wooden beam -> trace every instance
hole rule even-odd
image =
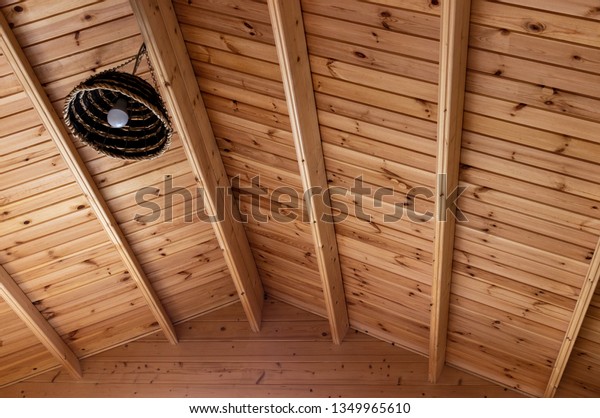
[[[62,120],[57,114],[12,31],[3,15],[0,14],[0,47],[4,52],[14,72],[31,100],[45,127],[51,136],[60,153],[89,202],[91,207],[119,254],[125,266],[136,283],[156,320],[169,341],[174,344],[178,342],[173,325],[122,231],[107,205],[102,195],[74,145]]]
[[[324,220],[323,215],[332,220],[331,205],[325,192],[328,186],[310,67],[302,16],[300,0],[269,0],[268,4],[287,102],[299,168],[310,218],[310,223],[313,236],[329,322],[334,343],[340,344],[349,327],[349,322],[334,226],[333,222]],[[315,195],[310,191],[318,191]]]
[[[62,339],[56,331],[48,322],[33,304],[27,296],[4,268],[0,264],[0,296],[11,308],[17,315],[56,359],[65,367],[73,378],[78,380],[82,378],[82,373],[80,363],[78,358]]]
[[[235,219],[240,219],[238,206],[234,200],[229,182],[192,66],[171,1],[167,0],[131,0],[131,4],[147,46],[150,57],[153,63],[162,94],[166,101],[196,179],[204,189],[206,207],[212,215],[222,213],[221,219],[212,224],[252,330],[258,331],[260,327],[264,294],[263,288],[243,224]]]
[[[468,44],[468,38],[470,11],[470,0],[455,0],[442,2],[441,20],[438,130],[436,218],[434,246],[434,262],[431,304],[429,359],[429,377],[431,382],[435,383],[439,377],[445,364],[450,292],[453,258],[455,223],[455,215],[447,213],[455,208],[447,205],[452,192],[457,190],[459,170]]]
[[[583,284],[564,338],[553,367],[551,375],[544,393],[544,397],[554,397],[568,363],[577,338],[600,279],[600,238],[593,255]]]

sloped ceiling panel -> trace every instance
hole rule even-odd
[[[401,3],[397,7],[351,1],[342,4],[304,0],[302,5],[327,170],[335,206],[339,213],[336,226],[350,319],[353,327],[425,354],[428,350],[430,289],[432,272],[433,226],[422,214],[433,211],[433,196],[414,192],[420,189],[434,191],[435,169],[439,32],[439,11],[437,7],[423,8],[418,4]]]
[[[74,180],[3,55],[0,66],[2,135],[1,161],[2,235],[1,263],[79,356],[86,356],[155,330],[156,324],[137,288]],[[172,320],[178,322],[237,300],[237,295],[210,223],[203,221],[204,208],[179,139],[175,134],[171,149],[159,160],[134,162],[111,159],[77,143],[81,157]],[[94,73],[118,65],[134,56],[143,42],[127,1],[49,3],[42,5],[32,1],[3,5],[2,10],[57,112],[61,115],[65,97],[75,85]],[[147,63],[143,61],[139,73],[152,83]],[[123,71],[133,70],[130,63]]]
[[[456,231],[447,357],[449,364],[531,395],[543,395],[566,337],[600,231],[598,117],[600,66],[597,12],[578,1],[507,0],[497,1],[473,0],[460,178],[465,190],[457,204],[470,221],[459,224]],[[428,354],[434,231],[426,213],[434,210],[440,2],[421,0],[350,0],[342,2],[301,1],[328,179],[331,186],[340,256],[351,326],[424,355]],[[226,168],[248,221],[245,226],[267,294],[319,315],[326,316],[312,233],[302,206],[302,186],[266,1],[174,0],[174,5]],[[0,205],[0,263],[80,358],[158,330],[153,316],[62,159],[5,58],[0,55]],[[127,162],[110,159],[78,144],[78,151],[173,322],[181,322],[238,300],[211,225],[203,221],[201,199],[177,134],[169,152],[153,162]],[[56,2],[0,0],[0,7],[58,113],[72,87],[89,76],[134,57],[142,40],[127,0]],[[4,384],[59,366],[3,302],[0,306],[0,351],[12,364],[0,364]],[[600,305],[596,291],[557,395],[562,396],[598,396]],[[140,74],[152,83],[147,62],[141,63]],[[145,205],[135,203],[140,189]]]
[[[245,227],[265,289],[269,294],[321,315],[326,315],[322,287],[315,256],[312,234],[306,222],[306,213],[303,207],[302,186],[291,130],[267,5],[263,2],[241,1],[232,4],[218,1],[175,1],[174,5],[221,153],[246,222]]]
[[[578,14],[577,6],[564,4],[559,13],[536,10],[547,7],[545,3],[530,1],[517,2],[533,9],[494,2],[475,0],[473,4],[464,123],[461,181],[467,189],[459,205],[469,220],[457,227],[448,352],[448,361],[532,394],[541,395],[554,365],[592,256],[599,232],[598,143],[595,133],[598,129],[598,67],[596,63],[597,24]],[[577,28],[565,36],[565,28]]]

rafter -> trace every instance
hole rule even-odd
[[[337,344],[341,342],[349,327],[349,323],[335,232],[333,223],[324,220],[323,215],[331,219],[331,204],[326,200],[327,180],[313,88],[308,54],[300,4],[299,0],[269,0],[268,4],[287,102],[301,178],[305,195],[305,199],[309,212],[311,228],[315,243],[315,248],[333,341]],[[313,195],[312,191],[320,191]]]
[[[91,207],[119,254],[125,266],[136,283],[155,318],[168,340],[174,344],[178,342],[173,325],[153,288],[122,231],[107,205],[103,197],[73,143],[61,119],[57,114],[12,31],[3,15],[0,13],[0,47],[4,52],[14,72],[31,100],[45,127],[51,136],[57,148],[89,202]]]
[[[455,217],[447,212],[455,208],[447,206],[448,199],[452,199],[452,193],[457,191],[460,156],[465,83],[467,59],[470,10],[470,0],[443,1],[441,16],[440,56],[439,70],[440,74],[438,104],[438,130],[436,218],[434,248],[434,262],[431,304],[429,359],[429,377],[431,382],[436,382],[442,371],[445,363],[450,292],[454,244]]]
[[[11,308],[15,313],[25,324],[48,350],[68,371],[73,378],[78,379],[82,379],[82,373],[79,360],[72,350],[66,344],[55,330],[32,303],[28,297],[22,290],[6,270],[0,264],[0,296]]]
[[[553,397],[558,389],[561,380],[570,358],[571,353],[573,349],[589,307],[597,287],[600,280],[600,238],[593,255],[583,284],[570,321],[553,367],[553,369],[544,394],[545,397]]]
[[[239,209],[233,198],[228,178],[200,92],[174,10],[170,1],[158,0],[130,0],[133,9],[156,70],[156,75],[161,88],[161,92],[167,103],[194,174],[197,180],[204,188],[206,205],[211,214],[223,213],[222,219],[212,223],[239,296],[252,329],[256,331],[260,329],[264,291],[243,225],[239,221]],[[226,210],[218,211],[221,204]]]

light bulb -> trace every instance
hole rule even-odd
[[[123,98],[119,98],[110,110],[107,115],[107,120],[111,127],[118,128],[122,128],[127,124],[129,117],[126,111],[127,107],[127,100]]]

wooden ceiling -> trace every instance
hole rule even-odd
[[[328,340],[343,346],[349,327],[429,358],[429,380],[436,382],[447,364],[530,396],[600,396],[600,254],[596,251],[600,229],[600,124],[600,0],[459,0],[185,0],[164,1],[124,0],[0,0],[2,30],[0,40],[0,385],[10,385],[63,366],[75,378],[82,376],[81,360],[160,331],[167,342],[178,344],[180,324],[240,301],[249,330],[260,331],[264,294],[329,320]],[[104,157],[70,137],[61,119],[65,98],[74,86],[96,72],[119,65],[134,56],[144,41],[176,132],[171,149],[157,160],[131,162]],[[139,74],[151,81],[149,65],[142,63]],[[220,223],[206,220],[224,208]]]

